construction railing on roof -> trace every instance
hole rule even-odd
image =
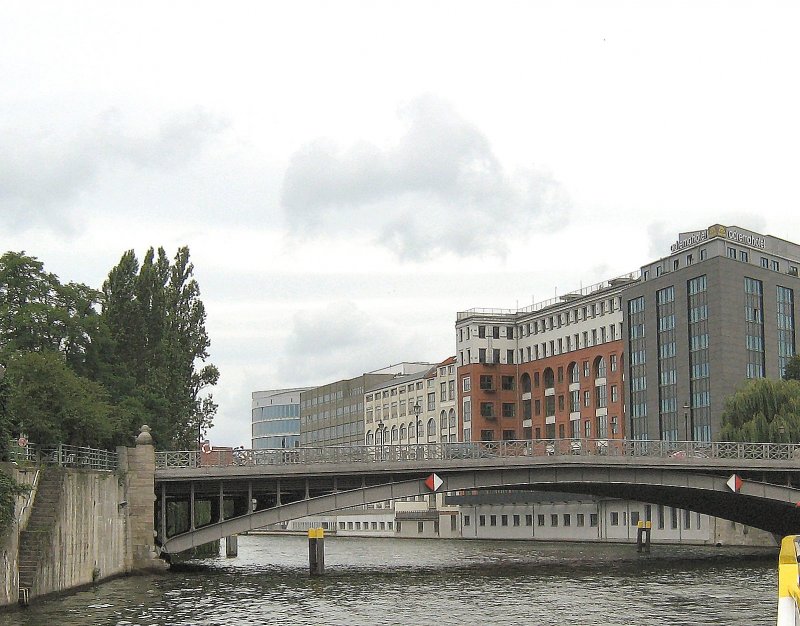
[[[563,305],[588,296],[598,292],[614,288],[638,280],[640,276],[640,270],[633,272],[576,290],[518,309],[484,308],[475,308],[457,313],[457,320],[466,319],[472,317],[505,317],[517,315],[521,316],[540,311],[559,305]]]

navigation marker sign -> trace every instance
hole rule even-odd
[[[437,474],[433,473],[428,477],[426,478],[424,483],[427,488],[434,492],[435,492],[443,485],[443,481]]]
[[[733,473],[726,483],[729,488],[734,492],[738,493],[740,490],[743,482],[741,478],[737,475]]]

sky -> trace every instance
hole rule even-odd
[[[170,257],[187,244],[208,316],[210,359],[222,372],[213,394],[219,408],[210,437],[214,445],[249,445],[252,391],[324,384],[404,361],[438,362],[455,353],[455,313],[475,307],[515,309],[629,272],[667,253],[679,234],[721,222],[800,242],[800,37],[800,2],[510,1],[165,2],[5,1],[0,6],[0,251],[26,251],[62,279],[100,288],[109,271],[132,248],[141,260],[149,247],[164,247]]]

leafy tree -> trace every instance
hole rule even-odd
[[[180,248],[171,265],[163,249],[149,249],[140,267],[133,250],[126,252],[103,285],[104,300],[102,314],[110,333],[115,352],[114,371],[107,384],[117,401],[124,408],[123,419],[128,419],[132,434],[136,433],[145,416],[158,447],[195,447],[200,432],[211,426],[216,407],[211,395],[201,396],[204,389],[216,383],[220,374],[215,366],[203,363],[207,360],[210,341],[205,328],[206,315],[190,261],[188,247]]]
[[[796,380],[800,381],[800,355],[795,355],[788,361],[783,378],[785,380]]]
[[[0,469],[0,537],[4,534],[5,530],[10,527],[14,514],[16,496],[26,493],[31,489],[27,486],[18,484],[13,478]]]
[[[72,283],[63,286],[54,274],[45,272],[43,264],[34,257],[28,256],[21,252],[6,252],[0,259],[0,363],[18,352],[45,351],[57,351],[63,353],[71,366],[81,367],[91,341],[91,337],[100,322],[96,307],[100,293],[82,284]]]
[[[746,383],[727,399],[722,417],[721,439],[729,441],[772,442],[800,442],[800,381],[784,380],[756,379]]]
[[[56,351],[20,353],[9,361],[6,373],[8,388],[6,409],[15,432],[26,432],[31,440],[39,444],[49,445],[61,443],[99,447],[111,447],[120,437],[120,426],[115,418],[105,390],[100,384],[79,376],[67,366],[63,355]]]

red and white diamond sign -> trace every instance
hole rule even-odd
[[[427,477],[424,483],[427,488],[434,492],[436,492],[443,485],[443,481],[438,475],[434,473]]]
[[[733,473],[726,483],[729,488],[734,492],[739,492],[741,488],[743,482],[741,478],[737,475]]]

